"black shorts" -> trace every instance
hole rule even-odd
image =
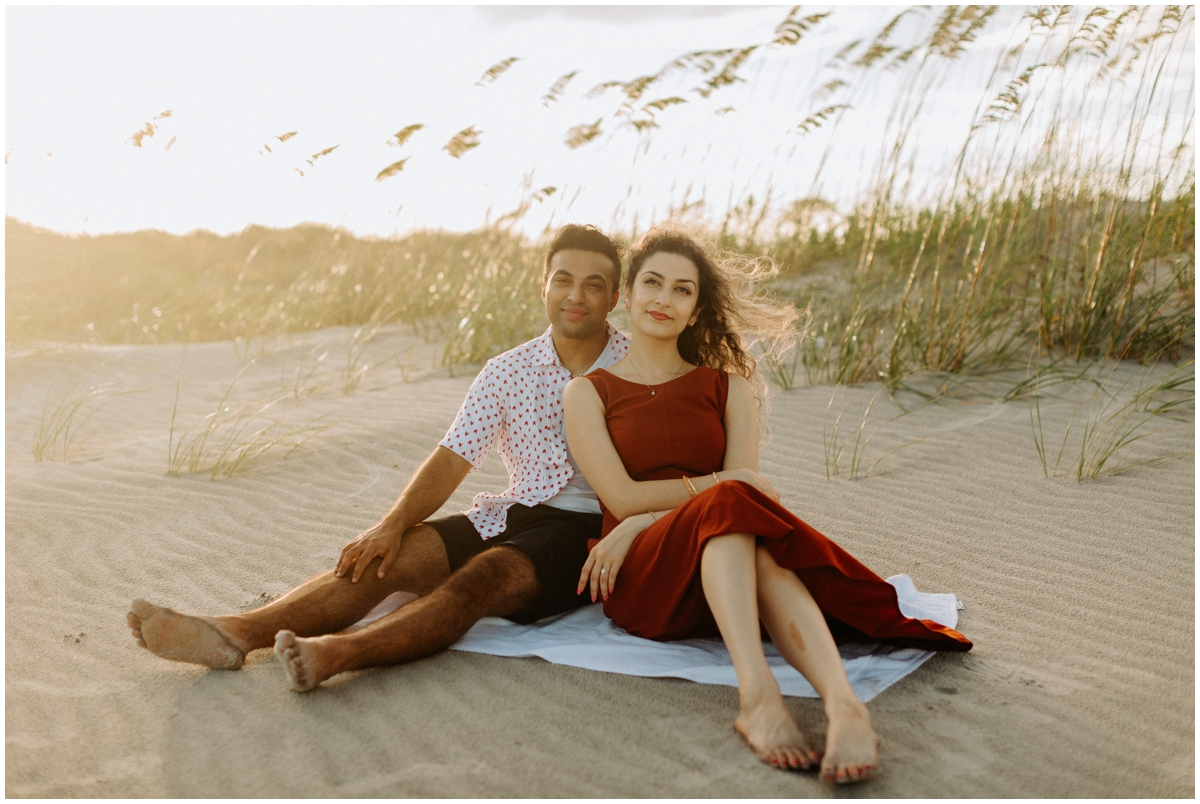
[[[576,594],[577,585],[588,554],[588,540],[600,538],[602,515],[568,511],[541,504],[531,507],[515,504],[507,510],[507,527],[500,535],[484,540],[469,519],[463,514],[425,521],[441,535],[453,573],[471,558],[487,549],[507,545],[518,548],[533,560],[542,596],[531,611],[506,617],[512,621],[525,624],[591,603],[589,590]]]

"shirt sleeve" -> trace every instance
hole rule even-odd
[[[499,435],[505,420],[505,407],[500,389],[498,369],[489,361],[475,379],[449,430],[439,444],[469,461],[475,470],[479,470]]]

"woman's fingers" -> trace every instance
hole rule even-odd
[[[591,591],[593,603],[599,598],[607,599],[607,578],[609,571],[607,566],[609,559],[605,554],[596,555],[596,560],[592,568],[592,578]],[[599,547],[593,551],[594,555],[601,552]]]
[[[590,591],[591,599],[593,603],[597,601],[599,592],[599,582],[601,573],[601,569],[598,561],[593,567],[590,579]]]
[[[589,582],[592,567],[595,562],[595,551],[593,550],[589,555],[582,569],[577,588],[577,594],[581,593]]]
[[[610,594],[611,595],[615,586],[615,580],[621,566],[621,562],[618,561],[613,563],[610,567],[606,577],[607,583],[607,590],[605,596],[606,601]]]

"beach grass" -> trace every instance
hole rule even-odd
[[[1174,449],[1158,452],[1132,460],[1122,460],[1134,444],[1156,433],[1170,432],[1169,421],[1179,415],[1194,416],[1195,394],[1194,358],[1163,372],[1155,363],[1129,373],[1123,380],[1116,377],[1120,364],[1096,361],[1064,377],[1060,374],[1046,382],[1044,369],[1040,366],[1033,368],[1027,389],[1033,440],[1045,477],[1066,475],[1081,482],[1119,473],[1164,460],[1192,455],[1195,451]],[[1041,399],[1048,387],[1064,384],[1078,396],[1072,413],[1058,438],[1048,439],[1041,415]]]
[[[763,374],[785,392],[801,384],[882,382],[889,393],[911,388],[911,377],[932,373],[974,377],[1039,364],[1186,361],[1194,352],[1195,219],[1194,94],[1178,86],[1195,15],[1189,6],[1127,9],[1037,8],[1019,17],[1009,47],[976,53],[973,44],[997,19],[991,6],[903,11],[870,39],[848,44],[824,70],[832,71],[803,130],[828,133],[826,150],[804,156],[826,164],[858,92],[895,75],[897,91],[866,186],[856,200],[843,204],[825,199],[820,174],[806,193],[790,198],[772,188],[765,199],[731,197],[724,212],[672,199],[670,209],[677,216],[694,213],[714,245],[776,262],[779,274],[762,289],[806,309],[805,332],[791,353],[767,357]],[[199,230],[179,237],[159,232],[69,237],[6,218],[6,336],[11,343],[44,341],[141,344],[227,340],[243,351],[274,348],[275,338],[342,325],[357,328],[342,362],[340,389],[352,394],[370,368],[364,350],[381,327],[395,325],[443,346],[442,362],[453,376],[531,337],[546,327],[539,296],[543,247],[549,232],[529,238],[513,228],[545,191],[529,186],[529,198],[489,225],[466,234],[423,230],[389,238],[364,238],[317,224],[276,230],[254,225],[227,237]],[[770,42],[679,58],[656,74],[610,85],[625,97],[609,124],[633,125],[650,140],[666,118],[637,126],[641,94],[667,80],[699,81],[700,96],[755,79],[745,68],[759,58],[782,58],[827,15],[800,17],[793,8]],[[992,59],[972,127],[943,172],[916,188],[911,167],[925,113],[945,79],[972,59]],[[305,359],[291,385],[294,400],[312,392],[319,354]]]
[[[249,360],[229,384],[214,409],[189,427],[178,429],[179,406],[182,378],[177,383],[168,435],[167,456],[167,472],[176,476],[187,473],[207,474],[213,480],[247,471],[269,453],[276,452],[284,459],[301,450],[310,448],[315,440],[332,425],[320,416],[295,424],[288,417],[296,410],[299,385],[291,388],[284,386],[277,392],[266,397],[237,401],[234,389],[244,374],[257,360]]]
[[[78,382],[65,392],[57,393],[53,387],[47,392],[35,432],[32,447],[33,457],[39,462],[58,459],[67,460],[72,446],[78,438],[82,427],[105,404],[106,398],[112,394],[113,384],[111,380],[98,380],[85,386]]]

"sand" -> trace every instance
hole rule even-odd
[[[331,565],[344,543],[378,519],[447,427],[472,378],[434,367],[438,349],[396,332],[380,333],[365,349],[366,372],[351,394],[344,393],[348,330],[251,345],[9,348],[6,363],[6,794],[19,797],[142,796],[568,796],[807,797],[833,794],[811,774],[784,773],[760,764],[732,730],[737,693],[731,688],[612,675],[549,664],[450,651],[406,666],[345,674],[307,695],[292,693],[270,650],[253,652],[240,672],[221,672],[159,659],[133,643],[124,615],[135,596],[196,614],[246,610]],[[980,393],[956,393],[884,425],[867,446],[863,470],[891,448],[921,438],[880,461],[868,478],[848,479],[850,446],[837,477],[827,480],[822,440],[830,387],[776,393],[763,469],[792,508],[883,576],[907,572],[921,589],[954,592],[966,603],[958,627],[976,642],[972,653],[937,656],[869,704],[882,744],[882,772],[852,793],[867,796],[1194,796],[1194,460],[1175,458],[1083,484],[1066,477],[1044,478],[1032,438],[1028,402],[999,402]],[[214,409],[248,358],[258,355],[225,401],[233,410],[286,388],[291,395],[269,411],[298,427],[329,426],[287,459],[275,449],[232,478],[167,474],[168,437],[178,381],[177,431],[195,424]],[[32,447],[44,404],[100,380],[108,396],[80,407],[84,421],[64,460],[34,461]],[[1195,448],[1191,413],[1161,422],[1129,452],[1129,461]],[[1060,436],[1084,387],[1068,384],[1041,405],[1046,434]],[[482,473],[471,475],[444,510],[461,510],[477,490],[503,488],[502,463],[493,456]],[[866,386],[842,391],[844,436],[878,389]],[[788,699],[797,720],[821,742],[825,726],[817,700]],[[902,411],[884,397],[872,413],[886,418]]]

